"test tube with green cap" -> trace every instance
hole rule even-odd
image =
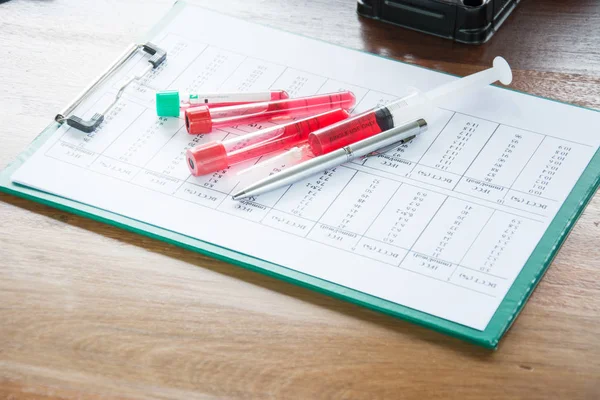
[[[180,92],[176,90],[166,90],[156,92],[156,107],[157,115],[163,117],[178,117],[181,111],[191,107],[203,105],[210,107],[221,107],[258,102],[287,99],[290,97],[285,90],[274,90],[259,92],[234,92],[212,93],[190,93]]]

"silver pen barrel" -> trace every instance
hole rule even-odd
[[[344,150],[348,153],[348,161],[351,161],[357,158],[362,157],[377,151],[378,150],[388,148],[393,145],[404,141],[421,133],[427,129],[427,122],[423,119],[418,119],[418,120],[407,123],[372,136],[347,146],[340,150]]]
[[[319,172],[338,166],[347,161],[346,153],[340,149],[318,157],[313,158],[272,175],[258,181],[232,196],[234,200],[257,195],[274,190],[283,186],[294,183]]]
[[[321,156],[316,157],[291,167],[256,182],[233,195],[233,199],[236,200],[252,196],[256,196],[279,188],[291,184],[325,170],[333,168],[347,162],[366,155],[380,149],[402,141],[406,139],[417,135],[426,129],[427,123],[422,119],[415,121],[396,127]]]

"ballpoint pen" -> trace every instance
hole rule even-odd
[[[293,183],[327,169],[332,168],[361,157],[370,155],[378,150],[382,152],[390,148],[390,146],[405,142],[410,140],[427,129],[427,123],[423,118],[404,124],[370,137],[320,156],[313,158],[267,177],[241,190],[233,195],[233,199],[237,200],[261,194]]]

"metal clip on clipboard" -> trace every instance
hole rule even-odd
[[[105,116],[120,98],[125,90],[131,83],[140,79],[147,75],[150,71],[157,68],[165,61],[167,53],[156,45],[149,42],[143,45],[137,44],[132,44],[128,48],[114,63],[71,102],[68,106],[55,116],[55,121],[61,124],[66,122],[69,126],[87,133],[93,132],[103,121]],[[138,51],[142,51],[150,55],[148,61],[149,65],[138,74],[127,80],[119,89],[113,101],[101,113],[95,113],[88,121],[82,118],[71,114],[85,99],[119,69]]]

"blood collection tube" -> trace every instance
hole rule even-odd
[[[367,138],[392,128],[400,123],[399,118],[393,116],[398,116],[400,110],[408,105],[409,96],[385,106],[378,107],[362,113],[345,120],[311,133],[308,139],[308,143],[313,154],[317,156],[327,153],[353,143]],[[420,115],[420,117],[425,117],[425,115]]]
[[[458,96],[498,81],[506,85],[510,84],[513,76],[509,64],[501,57],[496,57],[493,62],[493,67],[440,86],[425,93],[416,91],[405,97],[383,106],[372,109],[348,119],[311,133],[308,139],[308,143],[313,154],[318,156],[332,151],[398,126],[405,122],[422,118],[428,121],[439,103],[444,100],[457,98]]]
[[[259,130],[253,133],[222,141],[214,141],[189,149],[186,154],[188,166],[192,175],[196,176],[211,173],[241,162],[276,151],[295,146],[300,143],[305,143],[310,132],[332,124],[347,118],[349,114],[346,110],[339,108],[313,116],[269,128]]]
[[[275,101],[289,98],[288,92],[281,90],[258,92],[203,93],[181,93],[175,90],[159,91],[156,94],[156,108],[158,116],[167,117],[178,117],[180,114],[180,110],[184,110],[190,107],[205,105],[209,107],[220,107],[267,101]]]
[[[353,93],[349,91],[342,92],[265,102],[253,103],[227,107],[209,108],[205,106],[192,107],[185,110],[185,123],[189,134],[198,134],[211,132],[214,127],[231,126],[265,120],[283,119],[309,115],[323,112],[329,110],[340,108],[347,110],[354,106],[356,99]]]

